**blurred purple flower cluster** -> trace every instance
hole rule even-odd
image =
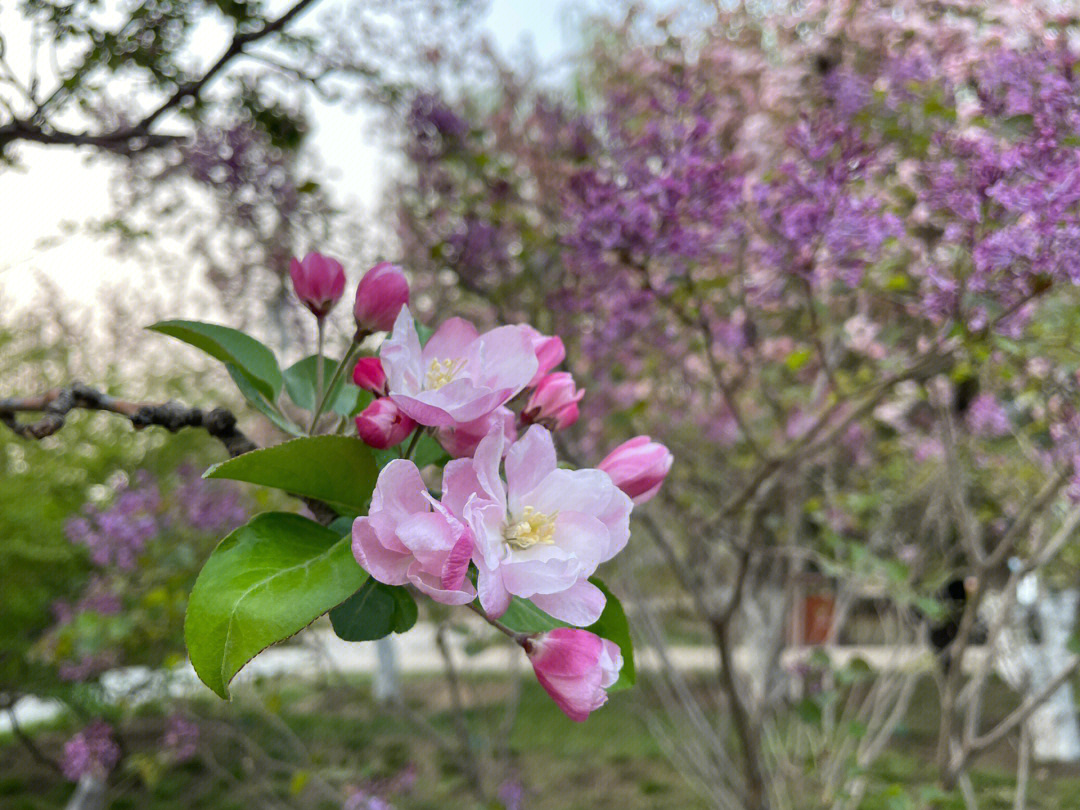
[[[165,732],[162,743],[163,751],[172,762],[177,764],[185,762],[194,757],[198,751],[200,736],[199,726],[181,714],[173,714],[167,719]]]
[[[258,205],[271,200],[275,209],[284,217],[297,210],[300,203],[300,195],[295,185],[289,163],[292,158],[283,150],[271,144],[267,136],[247,121],[232,126],[217,128],[200,128],[191,143],[184,147],[182,164],[193,180],[236,197],[237,213],[241,218],[254,218]]]
[[[161,495],[157,486],[145,473],[140,473],[131,487],[125,485],[119,489],[112,505],[105,509],[89,504],[83,507],[83,515],[70,519],[65,529],[69,540],[88,549],[92,562],[99,567],[113,566],[126,571],[134,567],[147,542],[159,532],[159,512],[161,505]]]
[[[204,480],[193,465],[182,465],[165,490],[144,470],[118,486],[106,505],[88,504],[65,525],[69,541],[87,549],[94,569],[75,601],[58,600],[51,606],[56,622],[41,644],[56,665],[59,677],[66,681],[85,681],[126,662],[125,650],[137,652],[138,642],[127,642],[131,636],[130,609],[155,626],[149,635],[159,644],[166,629],[162,623],[180,621],[183,607],[171,601],[179,575],[174,558],[164,565],[158,555],[174,553],[185,541],[204,544],[246,522],[249,512],[239,489],[228,483]],[[148,611],[147,595],[152,592],[153,609]],[[154,542],[165,538],[166,544]]]
[[[62,767],[65,777],[72,781],[77,781],[85,775],[92,775],[102,779],[113,769],[119,760],[121,751],[113,737],[112,729],[105,721],[97,720],[87,726],[68,740],[63,747]]]
[[[184,521],[198,531],[210,533],[228,532],[242,524],[248,519],[249,514],[238,489],[232,486],[223,486],[218,482],[212,482],[202,478],[201,473],[191,465],[182,465],[178,471],[181,482],[175,493],[178,508]]]
[[[386,797],[408,793],[414,787],[417,777],[416,765],[409,764],[396,774],[389,778],[370,781],[359,787],[353,788],[343,805],[342,810],[394,810],[394,806]]]

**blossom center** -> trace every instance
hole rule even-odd
[[[432,359],[426,377],[426,388],[430,390],[436,390],[451,382],[466,364],[466,359]]]
[[[550,515],[538,512],[532,506],[525,506],[518,521],[508,524],[504,530],[504,539],[511,548],[518,550],[524,550],[538,544],[550,544],[554,543],[555,520],[558,512]]]

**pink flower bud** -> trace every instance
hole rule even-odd
[[[557,336],[545,336],[531,326],[526,326],[532,341],[532,345],[538,362],[538,368],[534,376],[529,382],[528,387],[532,387],[538,384],[543,377],[565,359],[566,353],[565,347],[561,339]]]
[[[617,487],[631,497],[635,504],[643,503],[649,500],[657,493],[673,463],[673,456],[664,445],[651,441],[649,436],[638,436],[618,446],[596,466],[608,474]]]
[[[391,330],[400,310],[409,300],[409,287],[401,268],[388,262],[381,262],[367,271],[358,285],[354,307],[354,314],[358,330],[365,333]]]
[[[585,394],[584,390],[577,390],[573,377],[569,372],[556,372],[547,375],[540,380],[531,395],[522,413],[523,419],[526,423],[538,422],[554,429],[565,429],[577,421],[579,413],[577,404]]]
[[[381,363],[378,357],[363,357],[358,360],[353,372],[353,382],[362,389],[376,394],[382,397],[387,396],[387,378]]]
[[[559,628],[527,640],[525,647],[539,682],[565,714],[576,722],[583,722],[591,712],[601,707],[607,700],[607,689],[617,681],[623,664],[621,653],[617,645],[588,631],[574,628]]]
[[[344,293],[345,276],[342,264],[317,252],[309,252],[302,261],[292,258],[290,265],[290,274],[295,292],[303,304],[318,318],[322,319],[332,310]]]
[[[359,437],[368,445],[377,449],[385,449],[401,443],[416,427],[416,423],[398,409],[397,405],[390,399],[384,397],[374,401],[355,418]]]

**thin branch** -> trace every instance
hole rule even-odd
[[[1022,704],[998,723],[994,728],[970,741],[958,754],[954,762],[954,769],[958,770],[963,767],[971,756],[992,746],[1002,739],[1018,725],[1023,722],[1067,681],[1080,665],[1080,656],[1074,655],[1061,671],[1038,692],[1024,700]]]
[[[278,18],[269,22],[258,30],[245,33],[237,33],[228,47],[217,60],[200,78],[180,85],[171,97],[135,125],[134,130],[145,132],[165,113],[177,106],[186,99],[196,97],[212,78],[244,51],[245,47],[283,29],[290,21],[318,0],[300,0]]]
[[[150,133],[151,128],[161,117],[187,100],[197,98],[213,78],[244,52],[247,47],[280,31],[318,0],[299,0],[280,16],[253,31],[235,33],[229,45],[213,64],[198,78],[179,84],[172,95],[132,126],[125,126],[106,133],[73,132],[56,129],[43,120],[42,110],[66,85],[62,84],[52,96],[41,104],[30,120],[16,119],[0,126],[0,153],[9,143],[22,140],[52,145],[92,146],[116,154],[128,156],[147,150],[173,145],[185,139],[184,135]]]

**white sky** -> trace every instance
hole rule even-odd
[[[108,190],[109,170],[102,165],[87,165],[86,152],[66,147],[45,147],[23,144],[19,146],[24,171],[0,169],[0,290],[6,300],[25,306],[40,291],[39,276],[58,284],[72,300],[90,303],[103,285],[140,279],[142,268],[109,254],[104,243],[84,234],[71,235],[43,249],[42,242],[59,236],[62,222],[80,223],[107,213],[110,206]],[[385,153],[363,138],[363,113],[313,103],[314,143],[338,198],[372,211],[384,180]],[[530,39],[541,60],[547,62],[572,45],[565,22],[571,13],[596,4],[590,1],[492,0],[486,26],[504,51],[515,51],[523,39]],[[9,60],[16,61],[18,16],[13,3],[0,3],[0,28],[8,36]]]

